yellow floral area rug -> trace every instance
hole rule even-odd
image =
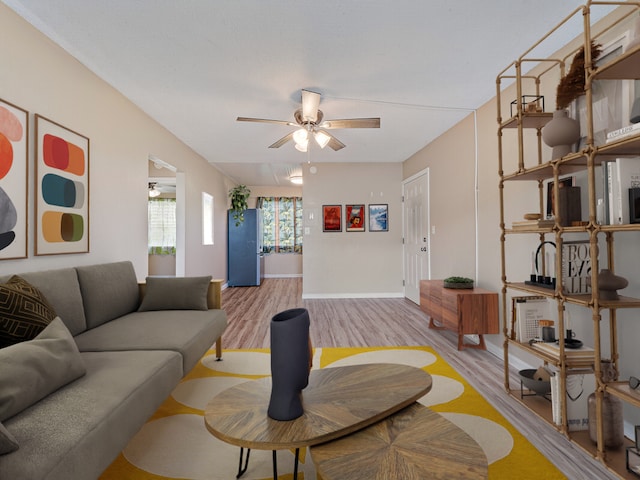
[[[222,363],[215,360],[215,353],[212,349],[181,382],[149,421],[145,424],[115,461],[101,476],[99,480],[151,480],[174,479],[223,480],[236,478],[240,449],[217,439],[206,430],[203,417],[205,407],[212,397],[224,390],[238,384],[270,375],[270,350],[257,350],[224,350]],[[315,348],[313,369],[371,363],[400,363],[424,369],[432,376],[432,390],[418,401],[437,412],[469,434],[483,449],[488,460],[489,479],[562,479],[567,478],[548,460],[465,380],[430,347],[386,347],[382,348]],[[248,469],[241,479],[250,480],[272,479],[272,451],[251,450]],[[279,480],[291,480],[293,471],[294,451],[277,451]],[[316,480],[317,476],[310,456],[301,449],[298,479]]]

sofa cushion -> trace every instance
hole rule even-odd
[[[73,338],[61,319],[57,317],[33,340],[23,342],[0,349],[0,386],[0,421],[6,420],[27,408],[61,387],[85,374],[85,368],[75,342]]]
[[[225,310],[212,309],[207,311],[193,310],[174,310],[139,312],[132,313],[85,332],[74,338],[81,351],[163,350],[172,350],[180,353],[183,358],[183,375],[189,372],[203,355],[209,350],[218,337],[222,335],[227,325]]]
[[[56,317],[56,313],[42,293],[34,286],[15,274],[8,282],[0,285],[0,348],[35,338]]]
[[[6,428],[1,422],[0,424],[0,455],[13,452],[19,448],[19,444],[15,438]]]
[[[200,277],[146,277],[145,293],[138,311],[177,310],[208,310],[207,293],[212,276],[202,276]]]
[[[87,329],[84,312],[84,308],[77,275],[75,268],[63,268],[35,272],[23,273],[18,274],[27,281],[39,289],[46,298],[57,314],[63,321],[71,333],[75,335]]]
[[[130,261],[125,261],[96,265],[76,267],[84,305],[87,328],[91,329],[104,323],[137,310],[139,303],[139,292],[137,279],[133,265]]]
[[[19,450],[0,457],[0,480],[56,480],[97,479],[125,447],[129,441],[167,397],[181,378],[181,356],[175,352],[159,351],[138,351],[134,352],[98,352],[80,353],[88,371],[86,375],[48,396],[28,409],[3,423],[20,445]]]

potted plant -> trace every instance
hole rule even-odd
[[[474,280],[466,277],[452,276],[444,279],[444,288],[463,289],[469,289],[473,288],[474,284]]]
[[[250,195],[250,190],[244,185],[237,185],[229,191],[229,197],[231,201],[231,206],[230,210],[233,211],[233,218],[234,218],[236,227],[241,225],[244,220],[244,212],[248,207],[247,201]]]

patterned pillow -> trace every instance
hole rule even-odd
[[[57,315],[41,292],[35,287],[19,276],[15,275],[6,283],[0,285],[0,349],[17,343],[34,339]]]

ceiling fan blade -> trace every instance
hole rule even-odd
[[[317,123],[317,114],[320,102],[321,95],[318,93],[302,89],[302,115],[303,121]]]
[[[280,147],[289,141],[292,140],[294,132],[291,132],[275,142],[271,145],[270,144],[269,148],[278,148]]]
[[[237,117],[237,121],[249,122],[266,123],[278,124],[282,125],[291,126],[298,126],[295,123],[286,121],[278,120],[266,119],[246,117]]]
[[[334,136],[328,132],[321,130],[320,131],[330,137],[330,141],[326,144],[335,151],[337,151],[347,146],[340,141]]]
[[[346,119],[328,120],[323,122],[320,126],[327,129],[350,128],[380,128],[380,120],[379,116],[374,118],[364,118]]]

